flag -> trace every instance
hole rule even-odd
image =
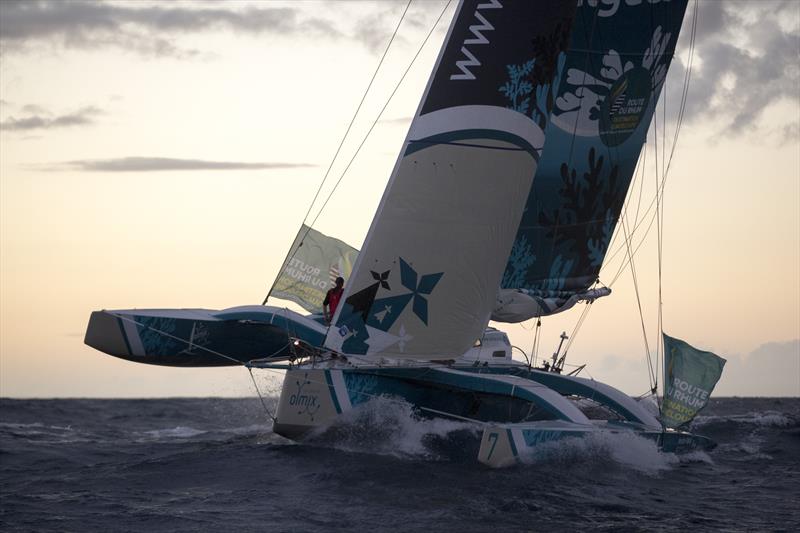
[[[726,360],[710,352],[698,350],[681,340],[663,334],[665,379],[664,384],[665,391],[661,409],[661,420],[665,427],[678,428],[689,423],[707,403],[712,392],[721,375]]]
[[[336,277],[348,278],[359,251],[342,241],[325,235],[320,232],[303,225],[294,242],[282,271],[276,280],[270,295],[279,298],[295,302],[311,313],[322,313],[322,304],[328,290],[334,286]]]

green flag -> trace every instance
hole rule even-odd
[[[270,295],[295,302],[311,313],[322,313],[322,305],[328,289],[332,288],[337,277],[348,279],[359,251],[342,241],[325,235],[315,230],[303,225],[291,248],[286,264],[276,280]]]
[[[661,419],[665,427],[676,428],[689,423],[706,404],[722,372],[726,360],[710,352],[699,350],[680,340],[663,334],[664,350],[665,376],[664,386],[665,388],[661,411]]]

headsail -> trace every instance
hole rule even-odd
[[[322,313],[322,304],[328,289],[332,288],[337,277],[349,277],[358,254],[357,250],[341,240],[330,237],[303,224],[291,248],[283,269],[276,280],[271,292],[271,296],[295,302],[311,313]]]
[[[710,352],[698,350],[685,342],[668,336],[664,333],[664,396],[661,408],[661,420],[665,427],[678,428],[689,423],[707,403],[712,392],[721,375],[726,360]]]
[[[558,43],[567,42],[575,10],[574,2],[543,0],[535,2],[508,2],[504,0],[464,0],[459,6],[426,91],[370,229],[326,342],[326,347],[343,353],[426,359],[446,359],[463,354],[480,335],[488,321],[505,264],[536,169],[547,121],[531,119],[524,108],[524,89],[547,92],[556,68]],[[508,97],[519,98],[519,108],[508,108]],[[497,90],[510,77],[516,80]]]
[[[493,319],[506,322],[517,322],[566,310],[581,300],[590,300],[597,297],[589,288],[596,280],[621,211],[674,50],[688,0],[598,2],[594,0],[578,0],[578,9],[568,50],[559,56],[557,91],[541,93],[527,89],[524,110],[517,99],[509,99],[509,104],[534,117],[550,116],[543,153],[505,271]]]

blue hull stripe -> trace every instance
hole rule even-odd
[[[125,332],[124,325],[121,318],[117,317],[117,322],[119,326],[122,337],[129,355],[134,355],[131,348],[129,341]]]
[[[513,452],[514,457],[518,457],[519,454],[514,440],[514,436],[512,431],[511,429],[507,429],[507,435],[511,448],[512,454]]]

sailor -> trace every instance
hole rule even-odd
[[[327,291],[326,296],[323,302],[323,312],[326,324],[330,325],[332,319],[338,306],[341,297],[343,293],[343,289],[344,279],[341,277],[337,277],[335,281],[335,286]]]

